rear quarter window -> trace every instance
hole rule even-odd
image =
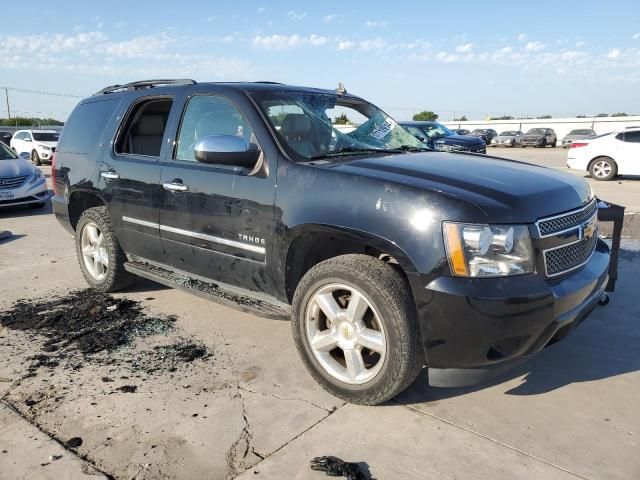
[[[65,124],[61,134],[57,149],[58,152],[74,153],[78,154],[89,153],[95,150],[101,136],[105,129],[119,102],[117,99],[112,98],[103,100],[84,103],[79,104],[74,110]]]

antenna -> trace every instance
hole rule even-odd
[[[347,91],[342,82],[340,82],[339,81],[338,86],[335,91],[336,91],[337,94],[342,95],[346,94],[347,92]]]

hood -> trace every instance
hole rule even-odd
[[[32,163],[23,159],[14,159],[10,160],[0,160],[0,178],[13,177],[27,175],[33,175],[35,172],[35,168]]]
[[[591,199],[591,189],[584,179],[549,168],[483,155],[428,152],[373,157],[358,157],[348,162],[328,164],[325,168],[378,179],[386,185],[391,182],[456,198],[479,207],[486,214],[484,221],[492,223],[534,223],[537,219],[580,207]]]
[[[460,145],[469,147],[472,146],[479,146],[485,142],[480,137],[468,135],[453,135],[441,138],[440,138],[432,142],[436,144],[456,145]]]

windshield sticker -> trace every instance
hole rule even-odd
[[[380,140],[384,138],[396,127],[397,123],[391,118],[387,118],[384,122],[373,130],[370,134],[370,136],[376,139]]]

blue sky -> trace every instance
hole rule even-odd
[[[640,113],[640,5],[636,0],[612,2],[568,1],[493,2],[489,1],[424,2],[394,1],[252,2],[217,2],[198,0],[170,3],[110,0],[107,4],[90,1],[11,2],[3,6],[3,26],[0,32],[0,85],[23,89],[66,93],[84,96],[110,84],[155,77],[190,77],[199,81],[264,80],[331,88],[341,80],[349,91],[369,99],[399,119],[410,118],[413,112],[427,107],[439,113],[444,120],[464,114],[472,120],[491,115],[588,114],[623,111]],[[45,96],[11,90],[10,98],[14,111],[64,119],[78,99]]]

